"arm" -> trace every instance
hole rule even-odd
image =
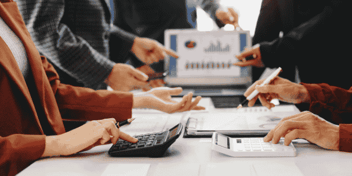
[[[308,90],[308,94],[310,98],[310,102],[309,111],[310,111],[318,115],[331,122],[339,124],[342,123],[352,123],[352,89],[348,90],[333,86],[329,86],[329,85],[324,83],[322,84],[308,84],[300,83]]]
[[[115,91],[110,91],[100,90],[96,91],[89,88],[77,87],[60,83],[59,78],[55,70],[51,64],[47,61],[45,57],[41,58],[43,66],[56,98],[59,109],[60,109],[61,115],[64,119],[73,120],[94,120],[114,117],[118,121],[126,120],[126,119],[131,118],[131,112],[133,101],[133,97],[132,93],[127,92]]]
[[[0,171],[1,175],[14,175],[30,165],[34,161],[40,158],[44,152],[45,144],[45,135],[30,135],[18,134],[14,134],[9,136],[3,137],[0,136]]]
[[[318,46],[326,43],[321,41],[321,38],[329,33],[331,29],[335,28],[337,27],[332,25],[342,21],[346,18],[346,10],[348,9],[343,9],[349,7],[348,0],[331,0],[331,2],[326,4],[322,12],[318,14],[309,20],[301,24],[289,32],[284,36],[282,38],[278,38],[270,42],[260,42],[260,50],[263,62],[265,66],[272,67],[276,67],[284,65],[292,65],[296,63],[296,58],[287,58],[293,56],[297,56],[297,53],[299,53],[306,48],[314,47],[315,48],[319,48]],[[343,22],[339,24],[343,25]]]
[[[200,6],[205,12],[209,14],[209,15],[214,21],[218,26],[219,27],[223,27],[224,25],[225,24],[218,19],[217,19],[216,15],[216,11],[221,8],[220,1],[218,0],[188,0],[189,2],[194,4],[194,6]]]
[[[110,73],[115,63],[111,61],[105,56],[100,53],[94,48],[92,47],[90,43],[81,37],[75,34],[74,29],[70,29],[67,24],[62,23],[63,19],[64,19],[68,9],[68,6],[64,0],[57,1],[49,0],[45,1],[33,0],[28,1],[19,1],[17,2],[27,27],[39,51],[49,59],[53,63],[61,69],[87,86],[91,88],[96,88],[99,84],[103,83]],[[129,50],[125,50],[126,54]]]
[[[352,124],[340,124],[339,127],[339,150],[341,151],[352,152],[352,135],[351,137],[352,131]]]

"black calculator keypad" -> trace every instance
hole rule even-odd
[[[121,157],[128,156],[126,157],[135,156],[161,157],[172,143],[174,143],[181,133],[183,127],[181,122],[172,128],[166,131],[154,133],[139,135],[133,136],[139,140],[135,143],[131,143],[120,139],[110,148],[108,152],[110,156]]]
[[[166,133],[164,132],[162,133],[149,134],[134,136],[134,137],[138,139],[138,142],[136,143],[130,143],[130,142],[119,139],[115,145],[113,146],[113,150],[117,151],[120,150],[120,151],[123,150],[141,148],[146,147],[150,147],[154,145],[158,145],[162,144],[165,140]]]

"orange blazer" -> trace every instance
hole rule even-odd
[[[11,0],[0,0],[0,16],[22,41],[26,50],[29,63],[35,84],[36,91],[30,93],[24,78],[12,53],[2,38],[0,36],[0,175],[14,175],[24,169],[43,154],[45,146],[45,135],[52,135],[64,133],[63,119],[72,120],[93,120],[113,117],[120,121],[131,118],[131,111],[133,103],[133,95],[130,93],[103,90],[95,91],[91,89],[61,84],[58,75],[52,66],[48,62],[45,57],[40,56],[27,30],[17,7],[17,4]],[[35,99],[39,101],[32,101]]]

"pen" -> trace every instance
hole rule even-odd
[[[117,128],[121,128],[119,127],[123,126],[127,124],[129,124],[134,120],[136,119],[134,118],[130,118],[132,119],[123,120],[125,121],[118,122],[115,124]]]
[[[169,71],[164,71],[166,72],[158,73],[154,73],[147,76],[149,77],[147,81],[147,82],[151,80],[160,79],[161,79],[167,76],[168,72]]]
[[[266,78],[262,84],[259,86],[262,86],[268,84],[282,71],[281,67],[278,68],[278,69],[273,72],[270,76]],[[255,89],[242,103],[238,105],[237,109],[242,108],[242,106],[246,104],[247,102],[248,104],[248,101],[253,99],[254,97],[258,95],[259,92]]]

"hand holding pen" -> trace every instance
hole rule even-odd
[[[244,95],[246,96],[246,100],[240,104],[237,108],[238,109],[245,105],[247,102],[249,106],[253,106],[258,97],[259,97],[259,98],[263,105],[262,99],[265,98],[264,95],[261,94],[258,96],[259,92],[257,89],[255,89],[259,82],[260,82],[260,85],[258,86],[263,86],[268,84],[274,79],[275,79],[282,70],[280,66],[279,68],[275,70],[272,74],[263,81],[262,80],[258,82],[258,81],[254,84],[246,91]],[[273,104],[268,107],[269,109],[274,106]],[[250,100],[250,104],[249,102]]]
[[[135,118],[131,118],[120,122],[118,122],[115,124],[117,128],[121,128],[119,127],[129,124],[134,120],[135,120]]]

